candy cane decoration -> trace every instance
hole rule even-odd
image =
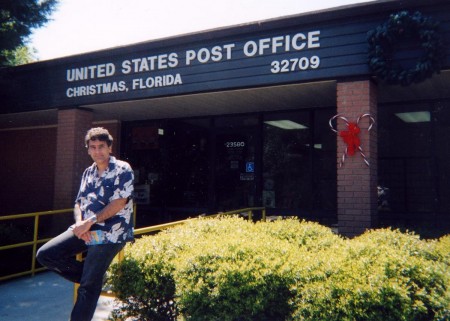
[[[346,147],[339,164],[340,168],[344,163],[347,155],[353,156],[356,150],[358,150],[367,166],[370,166],[369,162],[366,157],[360,144],[360,140],[358,136],[360,132],[359,123],[361,119],[365,117],[369,117],[370,124],[367,130],[370,131],[375,122],[374,118],[369,114],[366,113],[358,117],[356,122],[349,122],[347,118],[339,114],[338,114],[329,119],[329,125],[332,131],[338,134],[343,140],[346,144]],[[344,130],[339,132],[332,126],[332,121],[336,119],[342,119],[346,124],[348,130]]]

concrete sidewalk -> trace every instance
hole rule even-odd
[[[0,282],[0,320],[5,321],[68,321],[73,303],[74,285],[52,272],[44,272],[33,276],[23,277],[15,280]],[[96,312],[92,321],[103,321],[107,320],[110,312],[114,307],[114,299],[101,296],[98,302]]]

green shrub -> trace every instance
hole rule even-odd
[[[175,282],[173,278],[171,268],[168,262],[161,261],[150,253],[142,258],[136,259],[128,257],[119,264],[114,264],[111,269],[111,275],[109,280],[114,286],[114,290],[118,299],[122,301],[121,307],[113,311],[112,316],[112,320],[124,320],[130,317],[140,316],[138,320],[146,321],[145,320],[163,321],[176,320],[178,313],[177,306],[175,300]]]
[[[211,243],[205,243],[189,256],[183,255],[184,262],[178,264],[179,269],[177,274],[179,299],[183,314],[193,320],[278,320],[284,320],[290,309],[288,302],[292,295],[287,284],[279,271],[288,252],[281,250],[283,245],[273,241],[270,247],[263,244],[269,244],[260,239],[255,243],[242,241],[240,237],[214,240],[210,238]]]
[[[415,235],[387,229],[373,230],[351,240],[340,237],[327,228],[316,223],[294,220],[283,220],[253,223],[236,217],[224,217],[217,219],[195,219],[184,225],[164,231],[156,235],[143,237],[127,248],[125,260],[111,267],[111,284],[123,305],[112,314],[112,320],[176,320],[182,316],[184,320],[207,321],[256,321],[271,320],[327,321],[424,320],[449,320],[450,235],[437,240],[425,241]]]
[[[329,278],[315,284],[306,285],[307,291],[297,298],[297,309],[294,315],[294,319],[301,320],[388,320],[396,321],[405,320],[447,320],[449,316],[450,291],[449,286],[449,264],[443,260],[436,246],[437,242],[431,242],[421,241],[418,236],[387,230],[370,231],[359,237],[347,241],[346,247],[339,252],[342,260],[336,260],[335,271]]]

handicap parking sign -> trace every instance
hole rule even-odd
[[[247,162],[246,165],[246,172],[249,173],[253,173],[254,171],[254,162]]]

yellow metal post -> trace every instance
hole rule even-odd
[[[33,244],[33,249],[32,256],[31,261],[32,259],[31,266],[31,271],[33,277],[35,273],[35,261],[37,249],[38,232],[39,222],[39,215],[36,215],[34,219],[34,225]]]
[[[118,262],[122,262],[124,260],[125,248],[123,248],[117,255]]]
[[[137,205],[135,202],[133,205],[133,225],[135,228],[136,224],[136,213]]]

